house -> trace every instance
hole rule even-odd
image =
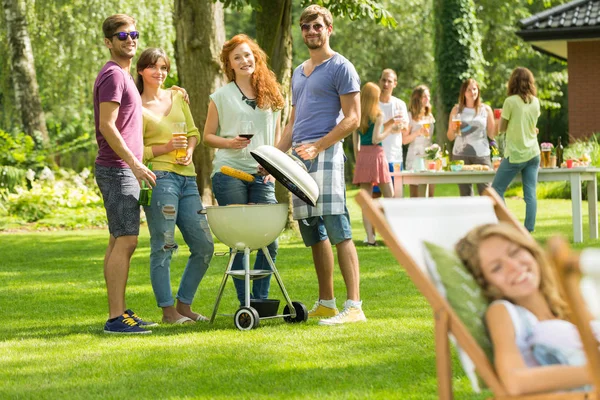
[[[569,134],[572,139],[579,138],[586,138],[593,134],[600,131],[600,0],[576,0],[544,11],[520,21],[521,30],[516,33],[524,40],[530,43],[536,50],[568,62],[568,100]]]

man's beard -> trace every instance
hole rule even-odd
[[[312,50],[320,48],[325,44],[325,40],[320,36],[317,38],[305,39],[304,41],[307,47]]]

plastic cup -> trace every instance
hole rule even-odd
[[[573,161],[572,159],[568,159],[567,158],[566,163],[567,168],[573,168]]]
[[[501,118],[502,110],[503,109],[499,109],[497,108],[495,109],[494,110],[494,117],[495,119],[499,119]]]

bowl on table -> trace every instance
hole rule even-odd
[[[462,170],[463,169],[463,165],[461,164],[451,164],[450,167],[451,171],[454,172],[458,172]]]

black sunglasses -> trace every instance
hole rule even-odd
[[[311,27],[313,28],[316,33],[321,32],[321,30],[325,27],[321,24],[317,24],[319,23],[315,24],[301,24],[301,30],[306,32],[310,31]]]
[[[127,40],[127,37],[130,36],[132,40],[135,40],[139,38],[140,33],[137,31],[133,31],[129,32],[118,32],[112,35],[113,37],[116,36],[117,36],[118,40],[123,41]]]

